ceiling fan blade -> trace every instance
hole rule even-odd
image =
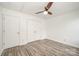
[[[48,14],[51,15],[53,15],[51,14],[53,13],[48,11]]]
[[[36,13],[34,14],[38,14],[43,12],[45,11],[41,11]]]
[[[49,8],[45,7],[45,11],[48,11],[48,9]]]
[[[46,7],[48,9],[52,6],[53,2],[49,2]]]

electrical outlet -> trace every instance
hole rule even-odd
[[[68,36],[65,36],[64,39],[65,42],[70,39]]]

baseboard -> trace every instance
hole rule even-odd
[[[54,39],[47,38],[49,39],[60,43],[68,45],[74,47],[79,48],[79,46],[69,43],[63,41],[59,41]]]

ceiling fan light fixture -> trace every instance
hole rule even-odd
[[[49,13],[46,11],[44,11],[44,15],[47,15]]]
[[[46,5],[48,6],[45,6],[43,11],[38,12],[35,14],[43,13],[45,15],[51,15],[53,14],[49,11],[48,11],[52,5],[53,3],[54,2],[50,2]]]

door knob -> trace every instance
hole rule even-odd
[[[20,34],[20,32],[17,32],[17,34]]]

